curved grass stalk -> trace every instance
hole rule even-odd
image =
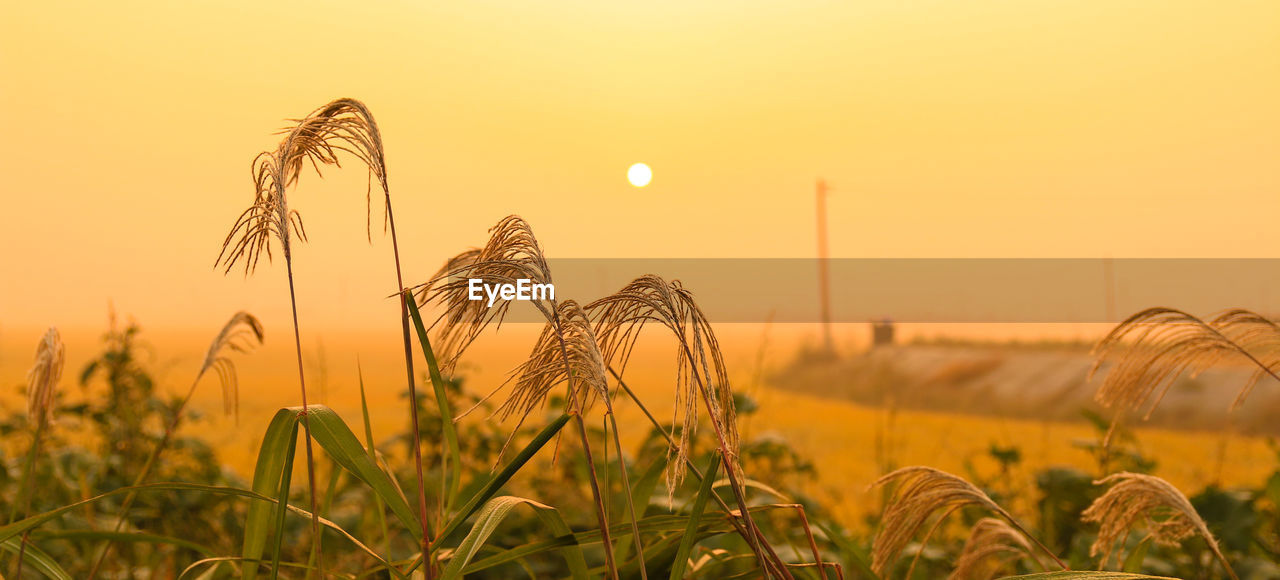
[[[386,180],[385,166],[380,175],[384,192],[387,222],[389,224],[396,270],[397,286],[399,296],[400,314],[409,400],[411,428],[414,435],[411,439],[414,455],[415,474],[418,493],[419,514],[422,524],[422,540],[419,548],[425,561],[428,557],[431,539],[431,529],[426,510],[427,502],[421,446],[418,436],[420,426],[417,405],[416,382],[414,376],[412,350],[410,335],[408,298],[404,284],[396,231],[390,195]],[[424,566],[424,577],[429,580],[434,576],[433,566]],[[373,125],[374,129],[373,133],[377,136],[376,125]],[[380,139],[377,150],[381,151]],[[368,119],[372,125],[372,116]]]
[[[565,301],[563,308],[557,309],[553,322],[563,364],[565,380],[571,393],[567,400],[571,409],[576,401],[577,409],[573,410],[589,471],[594,494],[601,508],[598,512],[605,543],[604,547],[610,570],[616,580],[618,575],[612,543],[608,536],[608,524],[603,507],[603,496],[598,485],[583,416],[590,397],[598,397],[603,400],[606,407],[606,415],[612,423],[622,481],[628,503],[633,538],[642,579],[647,580],[644,551],[639,532],[635,507],[629,491],[630,486],[625,457],[622,452],[618,431],[604,376],[604,364],[599,352],[598,346],[585,315],[574,301]],[[585,381],[587,388],[574,389],[572,382],[575,373],[566,338],[566,331],[570,333],[578,359],[586,358],[587,365],[579,364],[592,380]]]
[[[631,489],[626,461],[621,446],[619,433],[608,391],[603,360],[589,322],[585,314],[575,301],[567,300],[559,304],[552,303],[555,313],[529,359],[520,368],[516,389],[499,410],[505,415],[520,412],[519,425],[544,401],[552,386],[563,380],[567,385],[566,406],[574,416],[587,463],[594,495],[603,509],[603,495],[600,491],[583,415],[594,400],[602,400],[614,434],[613,441],[618,454],[620,474],[624,489]],[[641,578],[648,578],[634,501],[629,492],[625,494]],[[611,572],[617,576],[612,544],[608,537],[608,524],[602,508],[599,513],[603,532],[606,537],[605,551]]]
[[[161,453],[167,448],[177,430],[185,410],[202,378],[210,371],[214,371],[219,379],[223,394],[224,411],[238,416],[238,382],[234,364],[223,352],[227,350],[244,353],[249,351],[254,345],[254,341],[261,345],[264,337],[264,331],[260,321],[248,312],[241,311],[233,315],[213,341],[197,374],[166,428],[161,440],[148,457],[132,485],[138,486],[146,482]],[[119,533],[127,520],[128,514],[137,495],[135,491],[129,493],[122,502],[113,531]],[[113,542],[106,541],[90,570],[89,578],[95,578],[105,560],[112,550]]]

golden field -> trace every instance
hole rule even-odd
[[[1000,467],[987,453],[992,444],[1019,447],[1023,458],[1013,476],[1025,491],[1034,491],[1033,473],[1050,466],[1071,466],[1091,473],[1097,468],[1091,455],[1074,442],[1096,441],[1098,433],[1085,421],[1049,421],[1011,417],[883,408],[767,386],[764,379],[812,335],[812,328],[801,326],[727,325],[721,337],[737,391],[748,393],[760,406],[754,414],[741,416],[743,438],[780,437],[819,467],[816,478],[791,482],[831,511],[839,522],[854,529],[864,527],[863,517],[881,510],[878,494],[867,491],[885,466],[927,465],[962,475],[970,464],[984,476],[992,476]],[[315,346],[306,358],[313,396],[358,426],[360,418],[357,365],[358,358],[368,391],[373,431],[377,439],[405,427],[398,394],[404,381],[394,333],[309,339]],[[198,389],[193,404],[208,429],[193,425],[215,446],[222,462],[244,477],[250,476],[267,420],[279,407],[297,405],[296,377],[290,371],[291,348],[278,326],[258,353],[240,360],[241,415],[238,422],[222,413],[220,396],[214,383]],[[1141,451],[1158,462],[1155,473],[1182,489],[1195,490],[1216,482],[1223,486],[1260,486],[1273,470],[1276,455],[1265,437],[1148,427],[1138,424],[1135,429]],[[479,342],[457,367],[468,389],[480,395],[500,385],[527,350],[536,330],[530,324],[507,325]],[[624,378],[662,421],[671,420],[671,354],[664,346],[642,340]],[[161,385],[175,393],[199,358],[196,344],[181,334],[143,331]],[[83,333],[69,341],[68,371],[63,381],[70,387],[86,357],[99,348],[94,334]],[[617,407],[623,441],[635,445],[648,430],[648,423],[632,405],[622,401]],[[0,405],[20,405],[21,367],[0,365],[0,384],[11,385],[0,397]],[[29,354],[15,345],[14,333],[6,333],[2,360],[22,361]],[[1019,493],[1011,506],[1016,512],[1030,509],[1035,494]],[[860,330],[859,325],[842,326],[840,336],[851,337]],[[65,388],[65,396],[72,400],[86,396],[78,388]],[[494,420],[476,412],[462,421]]]

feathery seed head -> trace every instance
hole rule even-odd
[[[1013,521],[1013,517],[974,485],[959,477],[930,467],[916,466],[902,468],[883,476],[873,483],[873,487],[895,482],[897,486],[889,503],[882,516],[881,529],[874,539],[872,553],[872,570],[883,577],[918,531],[933,514],[941,513],[943,517],[962,507],[975,505],[991,511],[1007,521]]]
[[[1109,561],[1117,542],[1121,542],[1131,529],[1140,522],[1144,522],[1154,541],[1167,546],[1175,546],[1194,534],[1200,535],[1214,552],[1220,554],[1216,540],[1184,494],[1171,484],[1161,478],[1144,474],[1120,472],[1095,481],[1095,485],[1111,485],[1110,489],[1092,503],[1081,515],[1084,521],[1101,523],[1099,533],[1090,550],[1091,557],[1102,555],[1102,563]]]
[[[238,416],[238,382],[236,370],[233,362],[227,355],[227,351],[246,353],[258,344],[262,344],[264,337],[264,330],[260,321],[249,312],[241,311],[233,315],[212,342],[196,378],[197,383],[208,370],[213,370],[218,376],[222,391],[225,412]]]
[[[51,327],[42,338],[37,348],[34,364],[27,375],[28,420],[40,425],[46,424],[53,419],[55,389],[60,379],[65,363],[65,349],[57,329]]]
[[[271,239],[277,240],[286,259],[291,256],[291,238],[293,234],[305,241],[306,236],[300,215],[289,207],[286,192],[299,178],[303,166],[309,162],[319,175],[321,165],[340,166],[339,152],[345,152],[357,157],[369,170],[369,184],[366,194],[367,209],[366,224],[368,231],[372,188],[375,180],[385,194],[387,190],[386,171],[381,139],[377,125],[367,107],[355,99],[338,99],[318,109],[283,132],[284,136],[274,151],[261,152],[252,163],[255,191],[253,204],[241,214],[228,234],[215,264],[223,264],[226,272],[242,261],[246,275],[254,270],[263,254],[271,260]]]
[[[514,284],[521,279],[527,279],[534,284],[552,284],[551,273],[541,248],[528,223],[518,216],[511,214],[490,229],[490,238],[484,247],[465,251],[452,258],[427,282],[413,288],[419,305],[437,304],[443,306],[443,312],[433,325],[439,324],[437,347],[444,365],[450,368],[466,349],[490,323],[501,324],[510,305],[507,301],[499,302],[491,308],[483,301],[469,300],[469,279],[480,279],[487,285]],[[532,300],[533,304],[548,321],[555,321],[556,315],[555,300]]]
[[[1182,311],[1166,308],[1151,308],[1133,315],[1113,329],[1093,350],[1097,358],[1090,372],[1090,379],[1112,355],[1121,352],[1120,358],[1108,372],[1095,397],[1104,406],[1117,406],[1125,410],[1139,410],[1144,407],[1148,418],[1182,373],[1196,374],[1228,357],[1250,360],[1259,367],[1238,393],[1232,409],[1240,405],[1260,379],[1280,371],[1280,326],[1265,317],[1246,310],[1236,309],[1226,311],[1207,322]]]
[[[739,445],[733,396],[720,347],[711,325],[689,291],[677,280],[668,282],[657,276],[647,275],[636,279],[616,293],[588,304],[586,310],[595,323],[595,332],[604,361],[619,373],[623,373],[640,331],[646,323],[655,322],[669,329],[677,341],[676,400],[672,422],[682,426],[678,448],[670,453],[667,477],[668,490],[672,491],[682,481],[691,444],[698,425],[697,402],[701,396],[712,410],[711,419],[723,435],[733,462],[732,468],[740,473],[742,468],[736,459]]]
[[[997,518],[985,517],[975,523],[948,579],[953,580],[989,580],[995,577],[1011,563],[1025,557],[1036,559],[1030,543],[1021,532],[1003,520]]]
[[[568,381],[567,409],[582,414],[598,399],[607,396],[607,383],[605,366],[590,323],[581,307],[573,299],[558,303],[557,321],[549,321],[539,336],[530,357],[517,368],[514,374],[515,389],[500,407],[499,412],[503,418],[516,414],[521,415],[521,421],[544,402],[552,387]]]

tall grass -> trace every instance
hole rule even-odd
[[[12,503],[7,522],[12,523],[29,510],[33,490],[35,465],[40,453],[41,440],[54,416],[55,391],[60,379],[65,363],[65,349],[58,330],[51,327],[38,343],[34,363],[27,375],[27,419],[33,427],[32,440],[19,485],[19,497]],[[23,534],[15,565],[14,578],[20,578],[29,537],[29,530]]]
[[[606,511],[583,414],[589,401],[600,398],[608,402],[603,360],[586,317],[576,303],[568,301],[562,306],[553,296],[531,301],[548,322],[530,358],[523,366],[515,390],[503,406],[509,415],[514,408],[523,408],[522,418],[543,400],[552,386],[563,380],[567,385],[568,410],[573,417],[586,462],[609,574],[617,580],[618,572]],[[553,284],[551,272],[532,228],[522,218],[513,215],[503,219],[490,230],[490,239],[482,249],[465,251],[451,259],[435,277],[418,287],[419,299],[425,304],[442,304],[445,311],[438,316],[440,341],[450,366],[491,322],[501,322],[509,307],[508,301],[489,309],[483,302],[469,300],[469,279],[479,279],[488,284],[512,284],[524,278],[535,284]],[[638,553],[643,554],[638,533],[634,533]],[[642,576],[647,578],[642,556],[639,568]]]
[[[240,311],[218,332],[184,396],[175,404],[162,435],[129,485],[93,494],[84,492],[57,508],[34,514],[35,472],[53,415],[65,352],[55,329],[42,338],[27,384],[29,445],[6,525],[0,528],[0,549],[16,553],[14,578],[22,577],[25,561],[53,577],[68,577],[32,532],[47,522],[90,515],[80,528],[59,531],[58,541],[82,537],[93,549],[89,578],[109,569],[115,543],[150,543],[195,549],[202,559],[167,569],[152,565],[145,573],[200,578],[257,577],[259,568],[326,577],[455,578],[525,569],[529,576],[637,578],[684,577],[844,578],[844,563],[861,578],[914,577],[928,547],[961,512],[972,525],[950,568],[950,579],[992,578],[1003,572],[1041,570],[1025,579],[1137,578],[1145,552],[1125,561],[1126,572],[1068,570],[1066,561],[978,483],[923,465],[890,471],[872,485],[885,487],[886,504],[867,546],[821,518],[812,505],[751,476],[762,447],[738,433],[739,407],[719,340],[691,289],[657,275],[643,275],[608,296],[584,305],[567,297],[533,301],[545,322],[525,360],[470,410],[455,415],[460,390],[452,373],[475,340],[503,321],[511,304],[469,300],[469,278],[500,285],[523,279],[552,285],[552,271],[530,224],[515,214],[499,221],[482,247],[461,252],[418,287],[404,284],[381,135],[371,112],[359,101],[339,98],[286,128],[278,145],[253,159],[254,201],[236,220],[215,263],[226,273],[240,265],[247,276],[275,250],[284,256],[302,405],[278,410],[266,428],[249,488],[189,482],[152,482],[197,387],[208,374],[219,376],[226,411],[238,411],[237,375],[230,353],[247,351],[263,341],[262,323]],[[288,199],[305,165],[334,166],[351,156],[369,171],[365,228],[371,241],[373,186],[381,188],[395,265],[409,404],[408,456],[404,466],[378,449],[359,362],[362,437],[332,409],[310,403],[304,375],[293,264],[294,243],[307,239],[301,218]],[[1115,328],[1097,347],[1098,367],[1115,359],[1096,395],[1105,406],[1151,414],[1179,376],[1236,357],[1258,368],[1231,406],[1239,407],[1262,377],[1280,377],[1280,325],[1252,312],[1234,309],[1206,321],[1181,311],[1163,308],[1142,311]],[[1103,569],[1134,530],[1145,527],[1148,544],[1177,546],[1193,537],[1202,540],[1226,575],[1235,578],[1228,541],[1220,543],[1186,494],[1151,474],[1104,473],[1078,520],[1099,527],[1089,555]],[[237,557],[128,526],[135,499],[158,491],[247,501],[233,528],[244,533]],[[639,335],[654,324],[665,329],[677,358],[669,423],[661,422],[624,379]],[[464,455],[472,444],[458,419],[482,407],[514,426],[494,438],[492,454]],[[635,458],[625,454],[616,407],[629,404],[643,412],[650,433]],[[580,448],[556,474],[537,474],[539,454],[571,424]],[[305,448],[308,510],[289,502],[300,427]],[[323,506],[317,494],[315,444],[334,464]],[[415,333],[434,397],[418,397],[413,348]],[[124,497],[107,529],[93,524],[92,507],[115,497]],[[439,442],[439,458],[428,478],[423,441]],[[600,428],[587,429],[593,412],[603,419],[604,454],[599,454]],[[552,480],[555,489],[518,483],[520,476]],[[664,478],[669,510],[654,514],[658,502]],[[400,486],[411,478],[416,482],[416,502]],[[946,573],[937,562],[926,564],[930,578]],[[440,432],[424,431],[420,411]]]
[[[153,449],[133,483],[135,488],[146,482],[161,455],[171,442],[183,418],[183,414],[202,378],[211,371],[217,375],[221,387],[225,412],[233,414],[238,418],[239,403],[237,374],[233,361],[227,356],[229,352],[247,353],[264,339],[264,330],[260,321],[249,312],[241,311],[234,314],[214,338],[196,375],[166,427],[161,440]],[[114,532],[119,533],[125,524],[130,510],[137,496],[135,489],[127,494],[117,514]],[[108,541],[101,550],[89,573],[89,578],[95,578],[115,543]]]
[[[1280,325],[1266,317],[1245,309],[1228,309],[1207,320],[1177,309],[1156,306],[1138,312],[1116,326],[1093,350],[1098,359],[1090,373],[1091,378],[1109,359],[1118,358],[1097,390],[1096,398],[1102,405],[1118,409],[1112,431],[1127,411],[1139,411],[1148,419],[1181,375],[1194,375],[1226,360],[1235,359],[1255,366],[1254,372],[1241,387],[1228,411],[1238,410],[1260,380],[1268,376],[1280,382]],[[1111,474],[1094,483],[1112,486],[1081,515],[1085,521],[1101,523],[1099,534],[1089,553],[1102,557],[1100,566],[1105,565],[1116,545],[1140,521],[1149,522],[1149,540],[1172,546],[1193,535],[1200,536],[1231,579],[1238,577],[1205,523],[1182,492],[1163,479],[1149,475],[1123,472]]]
[[[384,194],[386,220],[391,233],[398,291],[404,288],[402,271],[381,135],[373,115],[362,102],[352,99],[338,99],[314,111],[288,130],[276,150],[262,153],[254,160],[255,201],[239,218],[225,240],[218,260],[229,271],[237,262],[243,262],[246,274],[253,271],[264,250],[270,260],[272,239],[277,240],[286,263],[293,319],[297,360],[303,407],[308,408],[292,267],[291,232],[305,241],[305,231],[299,214],[288,206],[287,191],[297,181],[304,165],[309,162],[318,172],[320,165],[340,165],[339,152],[355,156],[369,170],[369,186],[366,191],[366,230],[371,240],[371,192],[375,179]],[[406,299],[400,296],[401,326],[412,423],[415,429],[419,424],[417,413],[408,310]],[[320,530],[316,506],[315,471],[309,423],[304,416],[302,421],[306,443],[308,482],[313,520],[313,530],[317,563],[323,568]],[[423,526],[421,551],[425,561],[431,539],[426,511],[426,493],[423,478],[421,452],[415,440],[414,449],[418,493],[419,517]],[[429,565],[425,572],[429,579],[433,571]]]
[[[741,467],[738,458],[738,436],[733,397],[719,344],[709,322],[690,293],[677,280],[670,283],[655,275],[646,275],[636,279],[614,294],[595,301],[587,306],[594,318],[605,360],[623,373],[641,329],[649,322],[656,322],[669,330],[677,345],[677,373],[675,395],[675,414],[681,424],[680,441],[673,452],[676,459],[668,461],[668,490],[673,489],[684,476],[690,445],[698,425],[697,402],[701,401],[713,429],[718,450],[746,531],[745,538],[763,571],[786,577],[790,575],[784,567],[774,568],[760,545],[767,541],[752,519],[741,480]]]

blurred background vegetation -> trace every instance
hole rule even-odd
[[[45,437],[31,514],[69,505],[132,483],[180,402],[165,398],[138,354],[144,348],[138,326],[131,324],[104,334],[99,355],[78,372],[79,396],[59,395],[57,421]],[[1110,419],[1087,411],[1095,438],[1072,443],[1094,459],[1094,469],[1060,466],[1037,468],[1027,486],[1023,448],[993,443],[979,463],[969,458],[963,476],[1010,510],[1076,570],[1099,566],[1089,551],[1097,526],[1081,522],[1080,514],[1104,491],[1092,480],[1115,471],[1150,472],[1157,467],[1134,431],[1121,426],[1104,447]],[[140,493],[104,578],[174,578],[202,559],[239,552],[248,502],[224,495],[158,490]],[[744,438],[740,452],[753,506],[801,504],[823,559],[840,563],[846,578],[871,577],[867,562],[880,508],[869,505],[861,525],[842,526],[827,508],[803,491],[825,468],[771,431]],[[1277,469],[1262,486],[1207,487],[1187,492],[1194,506],[1216,536],[1241,579],[1280,578],[1280,473]],[[561,436],[542,452],[535,466],[510,481],[502,491],[555,506],[573,531],[588,532],[596,526],[586,467],[575,438]],[[381,553],[408,559],[417,548],[408,533],[387,523],[389,516],[369,487],[327,459],[318,459],[319,480],[323,485],[322,515]],[[72,510],[34,530],[31,539],[73,577],[84,577],[112,525],[122,497],[112,496]],[[669,496],[660,476],[667,460],[667,441],[654,429],[627,453],[632,495],[644,518],[687,513],[697,493],[697,479],[689,478]],[[202,433],[208,424],[196,413],[173,442],[153,480],[247,488],[248,483],[224,467]],[[1200,539],[1163,547],[1134,532],[1127,540],[1125,559],[1107,562],[1109,568],[1186,578],[1218,578]],[[496,421],[460,421],[459,443],[469,495],[489,479],[505,444],[517,449],[542,427],[533,418],[514,435]],[[970,528],[984,513],[966,508],[940,528],[925,545],[910,543],[891,577],[901,577],[915,559],[914,578],[941,578],[950,572]],[[15,501],[31,434],[25,411],[5,407],[0,420],[0,506]],[[743,540],[726,527],[708,532],[691,557],[738,554],[698,570],[701,577],[749,576],[755,568]],[[474,561],[553,538],[537,515],[516,510],[501,522]],[[777,508],[762,511],[758,523],[783,559],[803,562],[810,547],[795,512]],[[548,549],[474,570],[469,578],[566,577],[564,560]],[[331,571],[364,571],[372,577],[388,577],[369,556],[331,533],[325,537],[325,559]],[[410,432],[402,431],[373,443],[380,457],[393,466],[401,490],[414,489],[408,466]],[[285,529],[283,561],[307,562],[309,521],[291,517]],[[418,436],[426,449],[441,449],[441,416],[425,393],[418,400],[422,421]],[[465,389],[462,376],[446,381],[451,407],[486,414],[492,407]],[[623,521],[626,491],[616,476],[603,478],[610,516]],[[1042,571],[1033,559],[1022,557],[989,568],[991,576]],[[650,577],[666,577],[673,551],[648,553]],[[706,465],[715,451],[705,432],[695,444],[694,465]],[[757,400],[738,394],[738,412],[745,423],[760,409]],[[597,453],[597,473],[618,473],[617,457]],[[441,486],[439,455],[432,453],[427,466],[430,487]],[[211,577],[232,576],[232,568],[208,565],[190,568],[189,573],[210,572]],[[583,545],[590,565],[601,566],[599,543]],[[874,450],[847,446],[838,452],[871,457]],[[293,503],[305,506],[305,489],[294,483]],[[557,416],[564,401],[553,398],[545,418]],[[605,439],[603,422],[590,433],[594,440]],[[881,472],[894,468],[896,460],[882,456]],[[458,530],[448,544],[460,541],[466,530]],[[356,432],[360,418],[346,417]],[[848,486],[866,486],[866,481],[847,481]],[[40,577],[28,567],[23,577]]]

